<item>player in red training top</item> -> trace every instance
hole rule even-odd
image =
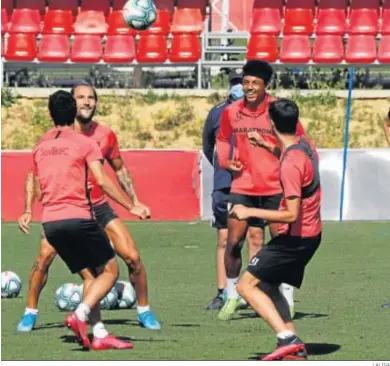
[[[90,341],[87,334],[88,322],[94,327],[100,320],[100,302],[114,285],[119,273],[117,259],[106,234],[94,218],[88,194],[87,171],[91,172],[100,188],[113,199],[131,212],[134,205],[119,191],[103,169],[101,152],[96,142],[74,131],[73,126],[77,110],[76,102],[70,92],[58,91],[49,97],[49,111],[55,127],[44,134],[33,151],[33,167],[32,172],[37,185],[39,185],[43,207],[42,221],[45,234],[51,246],[59,255],[72,273],[78,273],[84,280],[84,288],[82,301],[75,311],[67,316],[66,323],[72,330],[78,340],[85,349],[90,349]],[[106,332],[95,335],[92,345],[92,349],[104,349],[113,348],[118,349],[133,348],[132,344],[116,338]]]
[[[225,109],[221,116],[220,127],[216,142],[218,159],[221,166],[233,173],[233,180],[229,199],[230,207],[239,204],[251,207],[270,209],[278,209],[282,195],[282,190],[279,180],[279,161],[274,153],[279,151],[277,140],[272,128],[268,112],[268,107],[273,98],[265,92],[273,73],[272,67],[266,62],[257,60],[250,60],[243,66],[243,85],[245,96]],[[256,228],[263,241],[265,221],[260,219],[252,218],[244,221],[240,221],[233,217],[228,217],[228,239],[225,254],[225,264],[227,279],[227,299],[218,316],[222,320],[227,320],[231,318],[240,302],[235,286],[239,276],[242,264],[241,251],[241,242],[245,237],[248,227]],[[293,312],[292,286],[283,285],[283,290]],[[261,137],[261,149],[251,146],[250,140],[256,137]],[[230,152],[230,139],[234,134],[234,153],[233,160],[229,160]],[[271,235],[275,235],[277,231],[276,225],[271,223],[270,228]],[[303,135],[303,128],[299,122],[298,133]]]
[[[262,360],[289,359],[307,359],[304,343],[298,338],[292,321],[287,303],[279,290],[280,284],[284,282],[300,289],[303,280],[305,268],[319,247],[321,240],[322,225],[320,212],[321,192],[318,155],[312,143],[305,137],[296,134],[299,111],[295,103],[286,99],[281,99],[271,103],[269,107],[269,114],[273,123],[274,130],[282,150],[280,174],[280,178],[283,189],[283,198],[279,210],[258,209],[237,205],[232,208],[231,214],[239,220],[244,220],[253,217],[266,220],[270,222],[279,223],[277,235],[254,256],[238,282],[237,289],[240,294],[251,306],[270,326],[277,335],[278,343],[277,349]]]
[[[90,195],[93,209],[96,219],[105,230],[114,246],[117,253],[125,262],[128,268],[130,280],[135,288],[137,299],[138,319],[142,327],[150,329],[160,329],[160,325],[154,314],[150,309],[147,291],[147,274],[134,241],[125,225],[117,216],[107,201],[103,193],[94,180],[90,178],[89,182],[91,190]],[[97,94],[93,87],[88,84],[79,84],[72,91],[78,107],[75,125],[75,130],[89,137],[97,142],[100,147],[103,156],[113,169],[122,188],[136,205],[141,219],[147,218],[150,214],[149,208],[140,203],[136,195],[132,179],[121,157],[116,136],[111,129],[92,120],[97,107]],[[32,330],[36,322],[39,294],[46,283],[48,270],[55,257],[56,253],[43,237],[41,241],[40,253],[35,262],[31,271],[27,305],[24,315],[16,330],[27,332]],[[25,213],[19,221],[22,228],[26,219],[31,221],[31,208],[34,198],[34,189],[31,180],[26,182],[26,202]]]

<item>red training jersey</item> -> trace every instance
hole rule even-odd
[[[246,107],[244,99],[235,102],[226,108],[221,115],[220,126],[216,141],[216,147],[219,164],[224,167],[229,159],[231,135],[234,135],[234,160],[239,160],[243,166],[241,172],[234,174],[232,183],[231,192],[248,195],[263,196],[279,194],[283,191],[280,184],[280,164],[279,159],[265,148],[254,147],[249,143],[248,132],[257,131],[265,141],[273,144],[278,145],[277,139],[273,132],[268,110],[269,104],[275,99],[267,94],[264,100],[255,111],[250,110]],[[297,135],[303,135],[304,131],[300,121],[297,127]]]
[[[76,132],[70,127],[55,127],[44,134],[44,135],[33,150],[33,164],[32,171],[39,181],[41,189],[43,209],[42,222],[46,222],[69,219],[92,219],[91,206],[87,196],[87,164],[94,161],[102,160],[102,154],[97,144],[90,139]]]
[[[89,131],[82,133],[86,136],[90,138],[96,142],[100,148],[102,155],[105,160],[112,160],[116,158],[120,157],[119,147],[117,138],[114,132],[110,128],[93,121],[89,130]],[[90,173],[89,178],[89,182],[92,187],[90,194],[90,198],[93,206],[100,205],[107,201],[104,193],[100,187],[96,183],[94,178]]]
[[[302,188],[310,185],[313,179],[314,173],[313,167],[310,159],[303,151],[293,149],[288,152],[281,165],[281,171],[280,178],[282,182],[284,192],[282,201],[280,206],[280,210],[286,210],[286,199],[293,197],[302,197]],[[278,231],[279,234],[286,234],[290,228],[289,234],[293,236],[308,237],[313,237],[318,235],[322,230],[321,213],[320,215],[321,203],[321,188],[320,186],[312,196],[301,200],[300,212],[297,221],[292,224],[280,224]],[[310,145],[312,150],[318,159],[318,155],[313,143],[306,138]]]

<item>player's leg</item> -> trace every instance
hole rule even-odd
[[[47,281],[49,268],[57,254],[54,248],[47,241],[43,234],[42,234],[41,238],[40,251],[31,269],[30,276],[26,308],[21,320],[17,327],[17,331],[24,332],[29,332],[34,328],[38,314],[38,303],[40,294]]]
[[[264,228],[260,226],[256,227],[257,226],[249,226],[247,235],[248,251],[248,262],[259,252],[263,245],[264,241]]]

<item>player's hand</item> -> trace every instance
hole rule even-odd
[[[249,141],[252,146],[260,146],[260,147],[264,146],[265,141],[261,135],[257,132],[256,131],[252,131],[248,133],[248,137]]]
[[[234,205],[230,212],[230,214],[240,220],[244,220],[249,218],[250,216],[250,208],[246,207],[242,205]]]
[[[232,160],[228,160],[227,165],[226,163],[225,169],[234,173],[237,173],[241,171],[243,167],[242,163],[240,161]]]
[[[32,214],[30,213],[24,213],[18,220],[19,227],[21,231],[27,234],[31,231],[30,230],[29,224],[31,223],[32,219]]]
[[[87,189],[89,193],[91,192],[94,186],[89,182],[87,184]]]
[[[150,210],[148,207],[138,203],[137,203],[130,209],[130,213],[138,217],[143,220],[146,219],[150,218]]]

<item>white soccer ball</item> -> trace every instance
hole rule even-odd
[[[114,286],[107,295],[101,300],[100,305],[101,309],[108,310],[115,309],[118,299],[118,293],[115,288]]]
[[[1,297],[4,298],[14,298],[18,296],[21,290],[22,286],[22,284],[21,280],[17,274],[13,272],[10,271],[6,271],[1,273]]]
[[[122,11],[123,17],[126,23],[131,27],[137,30],[144,30],[151,26],[155,21],[157,17],[157,10],[155,5],[152,0],[128,0],[124,6]]]
[[[121,309],[128,309],[132,308],[135,304],[137,299],[136,300],[136,295],[135,290],[131,283],[130,282],[122,281],[117,281],[115,285],[115,289],[116,289],[118,294],[118,298],[117,307]]]
[[[55,303],[57,307],[60,311],[74,311],[81,302],[82,300],[82,290],[78,284],[72,283],[65,283],[60,287],[56,290],[55,297]]]

